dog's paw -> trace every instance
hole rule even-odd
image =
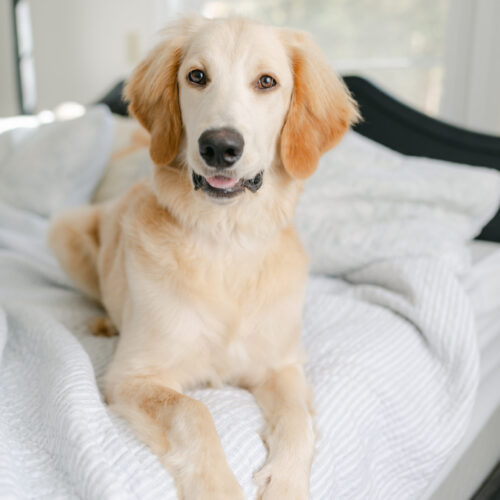
[[[275,462],[266,463],[258,472],[254,474],[254,480],[258,487],[258,500],[309,500],[309,491],[308,481],[304,473],[294,474],[290,468],[285,466],[281,467]]]
[[[118,335],[118,331],[114,325],[108,317],[95,317],[89,324],[89,328],[93,335],[97,336],[112,337]]]

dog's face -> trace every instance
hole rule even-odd
[[[313,173],[322,154],[338,142],[351,123],[357,118],[357,108],[345,87],[331,70],[317,46],[304,34],[289,30],[274,28],[243,19],[207,20],[196,18],[180,21],[171,27],[164,42],[157,46],[137,68],[128,83],[125,94],[130,101],[130,110],[151,134],[150,156],[157,165],[166,166],[177,157],[176,164],[186,164],[193,189],[215,201],[236,199],[245,192],[257,195],[271,169],[283,169],[293,179],[304,179]]]
[[[184,56],[178,72],[179,101],[186,142],[185,158],[192,171],[194,186],[201,189],[208,195],[217,199],[234,197],[246,190],[256,192],[265,180],[265,172],[272,164],[276,155],[278,139],[288,110],[293,86],[293,77],[286,50],[275,30],[266,26],[234,20],[230,23],[222,21],[208,23],[201,27],[193,38]]]

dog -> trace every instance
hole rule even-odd
[[[153,178],[137,184],[119,198],[102,204],[78,208],[57,217],[50,226],[49,243],[64,270],[84,293],[103,304],[109,318],[99,325],[114,327],[121,333],[118,346],[105,378],[106,401],[119,416],[123,417],[173,475],[180,499],[243,500],[242,490],[229,467],[207,407],[184,393],[195,386],[232,384],[252,392],[267,423],[268,458],[262,469],[255,474],[260,500],[302,500],[309,497],[309,477],[315,442],[311,391],[304,374],[305,355],[301,346],[301,315],[309,262],[291,221],[304,180],[315,172],[320,156],[335,145],[358,116],[356,103],[308,35],[239,18],[219,19],[186,18],[167,28],[163,39],[136,68],[124,89],[130,112],[150,134],[150,155],[155,165]]]

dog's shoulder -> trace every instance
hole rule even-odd
[[[135,184],[125,193],[118,199],[114,203],[107,215],[114,223],[118,223],[121,227],[122,231],[129,242],[133,243],[139,236],[158,237],[165,233],[178,227],[178,223],[170,211],[159,203],[150,180],[144,180]]]
[[[173,242],[178,238],[181,231],[179,223],[168,208],[160,204],[150,180],[145,180],[135,184],[113,206],[110,219],[120,233],[120,237],[128,252],[137,257],[142,263],[153,262],[158,264],[167,259]]]

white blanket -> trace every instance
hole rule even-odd
[[[342,279],[318,275],[310,277],[304,316],[303,340],[310,359],[306,373],[314,389],[318,438],[311,478],[311,500],[350,499],[417,499],[461,438],[469,420],[478,378],[478,353],[471,305],[450,261],[423,250],[405,247],[404,240],[390,256],[377,255],[343,268]],[[102,399],[101,382],[117,340],[91,337],[86,324],[98,308],[73,289],[44,246],[46,220],[0,203],[0,430],[0,498],[167,499],[176,499],[173,481],[154,456],[119,419],[109,412]],[[264,463],[266,452],[259,434],[263,427],[263,419],[251,395],[241,389],[196,390],[190,394],[208,404],[230,464],[249,499],[255,498],[256,489],[251,476]],[[314,225],[314,245],[331,244],[328,226]],[[447,254],[463,255],[463,242],[456,241]],[[494,201],[490,200],[485,210],[492,212]],[[398,238],[386,232],[382,237]]]

